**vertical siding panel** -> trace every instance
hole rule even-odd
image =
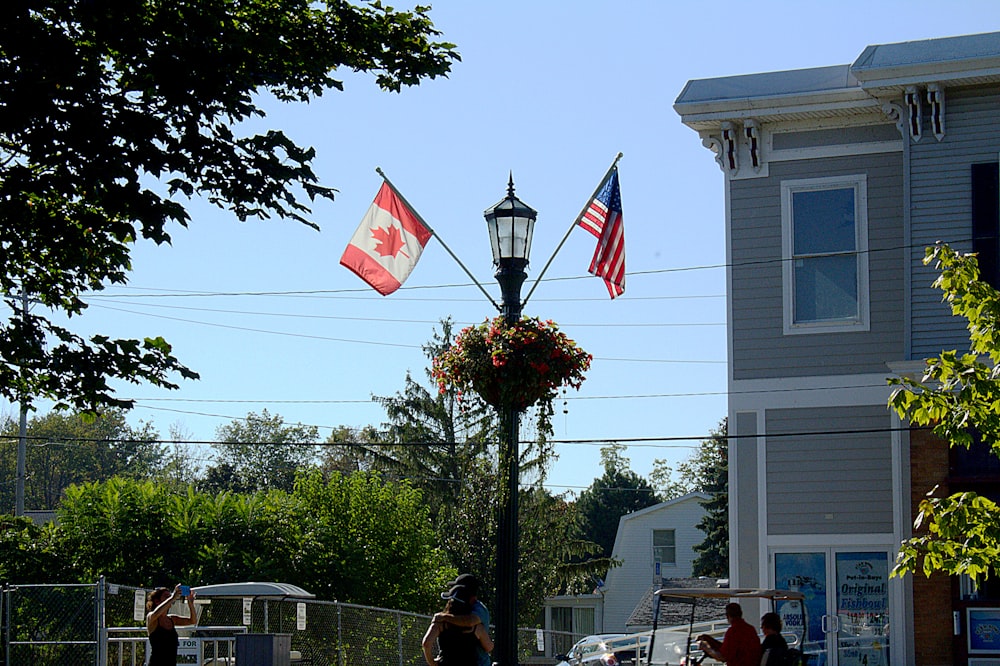
[[[891,453],[890,416],[885,406],[855,406],[817,409],[773,409],[766,412],[768,434],[833,431],[884,430],[854,434],[774,436],[766,440],[767,528],[768,535],[852,533],[891,533],[893,529]]]
[[[746,554],[736,562],[737,576],[741,586],[753,587],[761,584],[756,558],[752,554],[756,553],[762,537],[758,520],[757,439],[752,436],[758,434],[756,412],[736,413],[735,426],[735,434],[739,436],[734,440],[730,440],[730,503],[737,502],[737,521],[735,533],[729,536],[734,546],[733,551]]]

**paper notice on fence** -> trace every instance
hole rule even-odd
[[[145,591],[141,589],[134,590],[133,615],[134,622],[142,622],[145,618]]]

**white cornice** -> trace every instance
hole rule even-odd
[[[751,117],[769,121],[854,115],[878,108],[878,102],[859,88],[807,93],[754,97],[716,101],[674,103],[674,109],[681,117],[683,123],[696,130],[718,128],[721,122],[746,119]]]

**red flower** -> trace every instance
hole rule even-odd
[[[511,327],[506,326],[502,318],[498,318],[462,330],[451,347],[434,361],[431,373],[441,386],[451,385],[459,390],[473,389],[489,404],[496,406],[511,404],[520,410],[541,401],[554,399],[562,386],[579,388],[590,365],[592,357],[582,350],[551,321],[542,322],[536,318],[523,318]]]

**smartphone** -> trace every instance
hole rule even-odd
[[[190,596],[191,590],[190,586],[185,585],[181,585],[180,588],[182,598],[186,598]]]

